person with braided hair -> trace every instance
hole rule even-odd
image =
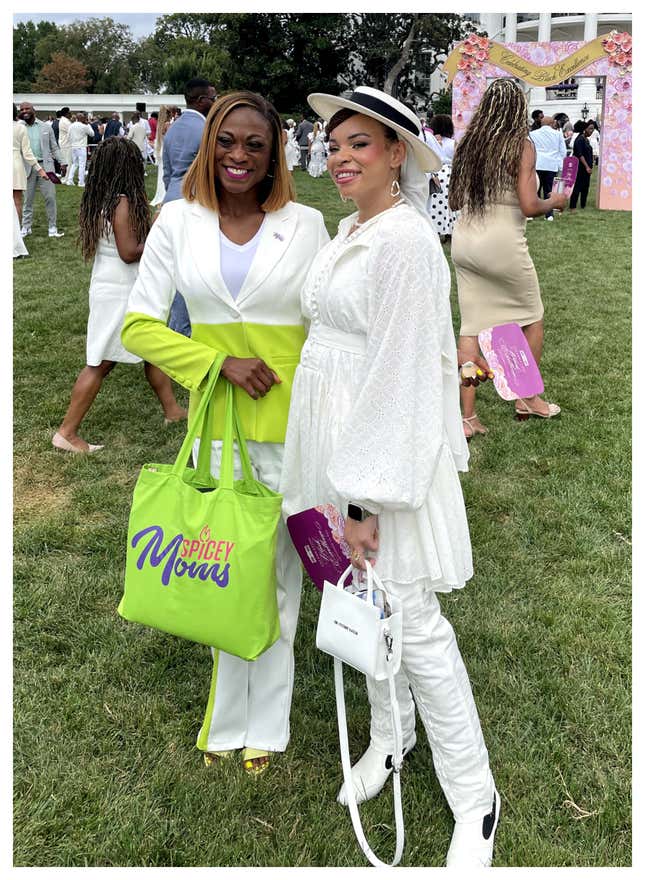
[[[86,365],[81,371],[73,387],[69,406],[62,422],[52,441],[54,448],[73,453],[92,453],[104,447],[100,445],[89,444],[78,435],[80,424],[90,408],[105,378],[117,363],[137,363],[142,359],[125,350],[119,340],[129,295],[138,273],[138,264],[151,223],[140,151],[133,142],[119,137],[110,137],[97,146],[89,171],[80,206],[80,247],[85,261],[94,258],[89,293],[90,311],[88,323]],[[151,363],[145,363],[145,376],[162,405],[166,423],[186,418],[187,413],[176,401],[169,377]]]
[[[563,209],[568,203],[568,194],[553,193],[546,199],[539,199],[535,147],[528,135],[526,96],[521,87],[511,79],[501,77],[490,84],[455,151],[450,186],[449,207],[460,214],[454,226],[451,253],[456,272],[461,325],[458,349],[473,361],[479,354],[477,335],[481,330],[513,321],[522,327],[536,362],[540,362],[543,344],[543,308],[538,280],[525,237],[526,218],[544,215],[555,209]],[[475,387],[461,387],[463,429],[466,438],[487,432],[475,412]],[[537,396],[515,401],[516,416],[523,420],[531,416],[550,418],[560,413],[560,407]]]

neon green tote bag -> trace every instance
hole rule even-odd
[[[117,610],[123,618],[214,647],[249,661],[258,657],[280,637],[276,590],[275,557],[278,524],[281,516],[282,497],[254,478],[243,433],[237,416],[232,385],[226,381],[226,413],[219,479],[210,474],[211,437],[210,430],[211,401],[224,355],[212,366],[205,392],[174,464],[144,464],[135,487],[129,522],[124,595]],[[241,480],[233,480],[233,438],[237,440],[243,475]],[[196,469],[187,466],[200,427],[201,439]]]

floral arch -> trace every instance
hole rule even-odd
[[[488,80],[509,75],[533,85],[554,85],[583,70],[586,76],[604,76],[605,80],[603,103],[597,203],[600,209],[631,210],[632,204],[632,39],[630,34],[613,32],[587,43],[576,42],[518,43],[499,44],[473,33],[454,48],[443,68],[453,86],[452,106],[456,140],[462,135],[480,101]]]

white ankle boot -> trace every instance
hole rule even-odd
[[[452,868],[471,869],[490,867],[492,862],[495,833],[499,819],[500,809],[499,793],[495,789],[491,811],[482,818],[471,822],[456,822],[446,860],[446,867]]]
[[[370,745],[363,755],[351,769],[351,773],[354,786],[357,805],[376,796],[383,788],[392,771],[392,755],[379,751]],[[347,795],[345,785],[343,783],[336,800],[344,806],[348,805]],[[416,734],[413,733],[412,737],[404,747],[403,754],[407,755],[416,744]]]

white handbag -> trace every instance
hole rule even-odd
[[[391,867],[399,864],[404,848],[404,824],[401,801],[400,772],[403,760],[402,734],[399,709],[393,677],[400,668],[402,641],[402,607],[399,599],[388,594],[380,580],[366,559],[367,589],[360,593],[352,592],[344,586],[352,567],[346,569],[336,585],[325,580],[316,635],[317,648],[334,657],[334,674],[341,757],[345,787],[351,819],[359,845],[370,863],[377,867]],[[376,680],[387,680],[389,685],[394,743],[392,761],[396,832],[396,847],[393,862],[382,862],[374,853],[367,842],[360,819],[351,772],[343,682],[343,661]],[[375,605],[378,590],[382,602]]]

